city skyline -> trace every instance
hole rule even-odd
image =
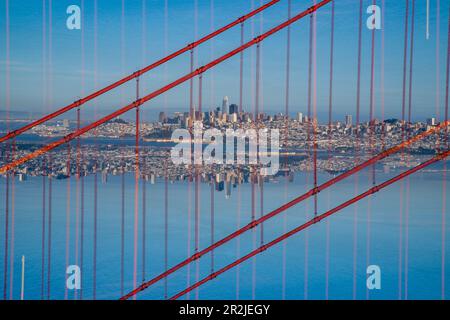
[[[450,1],[434,0],[249,0],[0,0],[0,57],[0,291],[4,300],[201,299],[200,304],[163,305],[182,318],[189,315],[228,317],[233,313],[220,312],[228,303],[209,308],[207,299],[231,299],[230,308],[242,306],[246,316],[264,308],[266,314],[275,300],[448,299],[450,292],[448,201],[450,143],[449,94],[450,68]],[[246,299],[269,301],[255,306]]]

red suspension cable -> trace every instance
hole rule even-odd
[[[49,184],[48,189],[48,229],[47,258],[47,300],[50,300],[51,294],[51,265],[52,259],[51,261],[52,237],[52,179],[49,175],[48,184]],[[51,163],[52,159],[50,155],[49,154],[48,161],[49,165],[48,172],[52,172],[52,165]]]
[[[333,0],[331,6],[331,24],[330,47],[330,66],[329,89],[329,99],[328,122],[328,165],[330,165],[331,157],[331,150],[332,146],[331,142],[332,122],[333,96],[333,89],[334,55],[334,37],[335,15],[335,1]],[[328,301],[329,293],[329,271],[330,249],[330,222],[331,221],[327,220],[326,231],[326,246],[325,279],[325,297]],[[329,207],[330,199],[330,195],[328,192],[328,209]]]
[[[0,137],[0,143],[9,140],[35,127],[36,126],[63,114],[75,108],[82,106],[87,102],[116,88],[165,63],[179,56],[184,53],[192,50],[196,47],[205,42],[238,25],[259,13],[279,2],[281,0],[273,0],[258,8],[217,30],[177,51],[172,53],[148,66],[133,73],[117,81],[110,85],[66,106],[35,121],[23,127],[13,131],[2,137]]]
[[[212,68],[226,60],[236,55],[250,47],[264,40],[295,22],[316,11],[330,2],[332,0],[323,0],[316,5],[311,7],[288,20],[284,22],[237,48],[186,75],[153,92],[126,106],[68,135],[37,150],[0,168],[0,174],[3,174],[11,169],[51,150],[74,139],[112,119],[113,119],[137,107],[171,89]]]
[[[127,299],[146,289],[152,285],[192,262],[197,260],[209,252],[239,236],[245,232],[254,228],[261,223],[268,220],[301,202],[337,183],[354,174],[368,167],[372,164],[385,158],[392,154],[401,150],[406,146],[422,139],[440,130],[450,123],[450,122],[445,122],[406,141],[387,150],[347,171],[320,185],[316,188],[310,190],[298,197],[258,219],[253,221],[210,246],[193,255],[189,258],[181,262],[159,275],[148,281],[121,298],[123,300]]]
[[[357,202],[369,196],[374,194],[398,181],[403,179],[420,170],[432,164],[444,159],[450,155],[450,151],[446,151],[421,164],[390,179],[378,185],[374,186],[363,193],[320,215],[314,216],[314,218],[292,230],[273,240],[265,245],[259,247],[248,254],[233,262],[204,278],[190,287],[182,291],[170,298],[171,300],[175,300],[189,292],[216,278],[221,274],[248,260],[256,255],[265,251],[275,245],[296,234],[301,231],[306,229],[328,217]]]

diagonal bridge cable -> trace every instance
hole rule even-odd
[[[244,22],[254,16],[281,1],[279,0],[272,0],[245,15],[222,27],[194,42],[189,44],[183,48],[176,51],[145,67],[89,95],[55,111],[18,129],[10,132],[0,138],[0,143],[7,141],[41,124],[59,116],[71,110],[79,107],[99,96],[100,96],[134,79],[138,78],[142,75],[189,51],[191,51],[202,43],[206,42],[228,30]]]
[[[27,155],[3,166],[0,169],[0,174],[3,174],[20,165],[28,161],[46,153],[78,137],[103,124],[125,113],[142,105],[146,102],[153,99],[158,96],[199,75],[234,56],[260,42],[299,20],[313,13],[333,0],[323,0],[317,4],[298,14],[292,18],[282,23],[222,56],[199,68],[183,76],[163,87],[149,94],[142,98],[138,99],[130,104],[121,108],[110,114],[84,127],[69,134],[62,138],[34,151]]]
[[[170,300],[175,300],[183,296],[189,292],[214,279],[221,274],[246,261],[260,253],[264,252],[269,248],[306,229],[326,218],[359,201],[369,196],[374,194],[398,181],[403,179],[424,168],[444,159],[450,155],[450,149],[424,162],[378,185],[374,186],[366,191],[330,210],[309,220],[305,223],[264,245],[263,245],[244,256],[227,265],[219,270],[211,274],[194,284],[170,298]]]
[[[417,135],[375,156],[353,168],[314,188],[276,209],[230,234],[215,243],[193,255],[152,279],[142,284],[138,287],[121,298],[122,300],[126,300],[144,290],[173,273],[203,256],[253,228],[305,200],[333,185],[373,164],[393,154],[426,137],[439,131],[450,124],[448,121],[440,124],[439,125]]]

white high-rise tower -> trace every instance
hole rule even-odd
[[[346,115],[345,118],[345,122],[347,127],[351,127],[352,125],[352,115]]]
[[[228,114],[229,112],[229,101],[228,96],[226,96],[223,98],[222,109],[222,113],[224,114]]]

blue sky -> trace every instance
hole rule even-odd
[[[50,36],[48,1],[45,22],[46,38],[44,42],[43,0],[10,0],[10,111],[49,112],[65,105],[138,69],[210,32],[212,27],[220,27],[267,1],[209,0],[167,0],[167,17],[165,17],[165,0],[124,0],[124,20],[122,20],[122,0],[97,0],[98,29],[94,32],[94,0],[83,0],[83,31],[66,29],[66,9],[70,4],[82,5],[82,0],[52,0],[52,20]],[[426,0],[416,0],[415,39],[412,106],[413,119],[424,119],[435,115],[436,89],[440,91],[440,113],[444,108],[445,72],[447,51],[448,1],[440,0],[440,26],[436,24],[436,0],[430,0],[430,40],[425,39],[426,17]],[[345,114],[355,114],[356,104],[357,45],[359,0],[336,0],[334,98],[334,118],[341,121]],[[383,13],[385,38],[385,118],[401,117],[403,53],[404,0],[386,0]],[[262,43],[262,92],[260,109],[269,112],[284,111],[284,100],[286,60],[286,31],[282,31]],[[292,25],[291,78],[290,111],[307,111],[309,17]],[[204,75],[203,98],[204,110],[219,106],[224,95],[228,95],[232,103],[239,101],[239,57],[235,57]],[[330,42],[330,4],[319,10],[317,18],[317,107],[320,120],[325,120],[328,108],[328,97]],[[148,93],[190,71],[188,54],[150,72],[142,80],[141,93]],[[210,43],[200,46],[196,52],[196,66],[202,65],[238,46],[240,41],[238,27],[218,37]],[[245,37],[247,41],[260,32],[260,28],[266,30],[287,19],[287,0],[283,0],[245,24]],[[86,119],[92,117],[94,110],[101,115],[134,100],[134,82],[85,106],[87,110],[83,115]],[[145,107],[148,116],[161,110],[188,111],[190,87],[186,84],[161,97],[147,103]],[[371,40],[371,31],[364,26],[369,15],[365,13],[363,31],[361,113],[364,120],[368,117],[369,103]],[[5,0],[0,0],[0,110],[6,110],[6,49]],[[254,105],[255,48],[246,51],[244,66],[244,110],[251,111]],[[381,118],[381,31],[376,31],[375,116]],[[296,14],[310,6],[313,1],[292,0],[292,13]],[[436,64],[436,42],[440,44],[440,65]],[[440,72],[440,82],[436,82],[436,71]],[[50,38],[52,47],[50,65],[49,54]],[[364,0],[364,9],[372,4]],[[143,1],[147,10],[143,16]],[[441,34],[437,42],[437,28]],[[97,56],[93,53],[97,42]]]

